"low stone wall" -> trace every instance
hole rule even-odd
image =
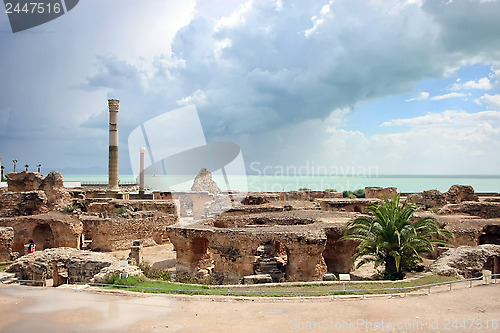
[[[3,262],[10,261],[12,257],[12,247],[14,236],[14,229],[11,227],[0,227],[0,262]]]
[[[166,227],[177,222],[177,216],[172,214],[158,216],[156,212],[137,212],[134,218],[113,217],[103,218],[96,216],[83,215],[80,217],[83,224],[85,238],[91,240],[90,248],[94,250],[109,251],[128,249],[132,246],[134,240],[140,240],[145,246],[157,244],[161,244],[168,239],[166,232]]]

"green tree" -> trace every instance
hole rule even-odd
[[[4,181],[5,180],[4,175],[4,171],[5,167],[3,166],[0,167],[1,168],[1,172],[0,181]]]
[[[453,237],[453,233],[439,227],[437,219],[429,216],[421,218],[410,224],[410,220],[419,206],[405,202],[400,205],[400,196],[396,195],[391,199],[385,198],[384,203],[380,205],[372,204],[366,208],[372,214],[368,216],[361,216],[349,222],[344,233],[343,239],[359,241],[354,260],[360,258],[357,268],[369,262],[374,262],[376,268],[384,262],[385,266],[384,278],[393,280],[402,279],[404,275],[404,271],[409,269],[413,263],[423,261],[419,253],[426,252],[432,252],[436,244],[449,245],[444,239]]]
[[[29,166],[30,165],[26,164],[25,164],[24,168],[25,166],[25,171],[28,171]]]

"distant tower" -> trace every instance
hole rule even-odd
[[[108,191],[119,191],[118,182],[118,172],[119,166],[118,149],[119,145],[118,126],[118,118],[119,100],[115,99],[108,99],[109,115],[109,153],[108,176]]]

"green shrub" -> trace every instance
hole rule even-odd
[[[299,188],[298,191],[311,191],[311,189],[309,188]]]
[[[105,280],[104,283],[107,284],[121,285],[128,286],[137,286],[142,283],[146,281],[145,277],[143,276],[138,276],[140,277],[134,276],[130,276],[126,278],[122,278],[121,279],[119,275],[113,275]]]
[[[208,275],[204,277],[198,277],[185,273],[180,275],[176,276],[175,281],[178,282],[186,284],[192,284],[213,285],[218,285],[222,284],[222,280],[214,276],[210,275]]]
[[[335,189],[325,189],[326,192],[337,192],[337,190]]]
[[[127,212],[127,208],[123,206],[122,207],[118,207],[113,210],[113,214],[115,215],[119,215],[123,214]]]
[[[71,214],[73,211],[78,210],[82,211],[83,212],[87,212],[87,209],[88,205],[86,201],[84,199],[84,201],[70,205],[65,206],[62,210],[64,213]]]
[[[143,273],[147,278],[152,279],[166,281],[170,281],[172,278],[171,272],[152,267],[149,263],[145,262],[144,262],[139,265],[139,267],[143,272]]]
[[[343,197],[346,198],[365,198],[365,193],[364,189],[358,189],[354,191],[347,191],[349,190],[343,191]]]

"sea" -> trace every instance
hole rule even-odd
[[[227,189],[245,192],[273,192],[290,191],[302,189],[321,190],[334,189],[338,192],[351,191],[362,188],[375,186],[382,187],[395,187],[402,193],[421,192],[425,190],[436,189],[445,193],[451,186],[455,184],[472,186],[476,192],[491,193],[500,193],[500,175],[491,176],[479,175],[400,175],[356,176],[324,176],[316,175],[312,176],[240,175],[235,175],[224,177],[214,174],[214,179],[221,189]],[[192,179],[184,182],[173,181],[170,176],[157,175],[146,177],[146,184],[153,189],[165,191],[171,190],[186,191],[190,189],[192,184]],[[79,182],[83,184],[107,184],[107,175],[86,175],[63,174],[64,181]],[[119,175],[119,184],[133,184],[137,183],[136,177],[132,175]],[[168,184],[175,183],[175,185]]]

